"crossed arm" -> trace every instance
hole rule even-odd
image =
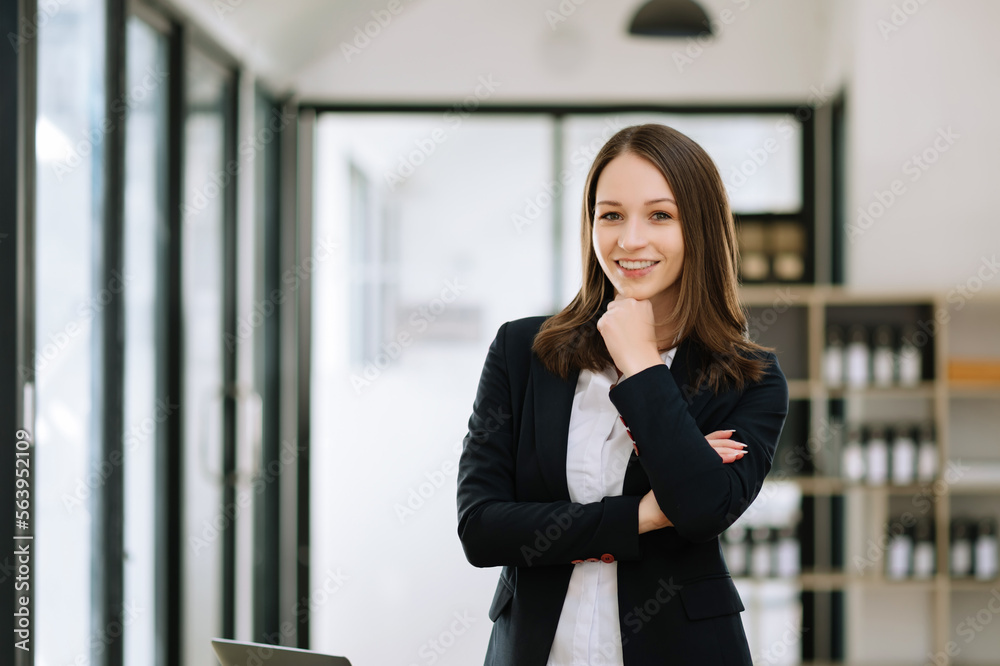
[[[560,564],[609,554],[619,561],[640,558],[639,533],[673,524],[680,536],[693,540],[707,540],[719,534],[749,506],[768,472],[787,404],[787,389],[775,362],[774,379],[749,388],[717,432],[701,434],[666,366],[651,367],[620,382],[611,392],[611,399],[627,422],[641,450],[640,461],[650,479],[652,490],[647,496],[616,496],[585,504],[568,501],[526,502],[516,501],[516,457],[512,419],[497,423],[489,414],[511,413],[511,395],[506,365],[506,324],[502,325],[488,352],[458,467],[458,533],[468,560],[475,566],[539,566]],[[783,400],[780,408],[772,405],[762,420],[756,414],[764,404],[774,405]],[[650,502],[661,510],[657,517]],[[640,524],[640,513],[648,519]]]
[[[610,393],[610,399],[628,424],[639,451],[639,460],[647,474],[657,505],[683,538],[693,541],[707,541],[719,535],[747,509],[759,492],[770,467],[787,411],[787,384],[772,354],[768,354],[769,365],[762,380],[743,391],[734,407],[717,426],[732,431],[749,453],[736,464],[726,464],[727,460],[701,444],[703,437],[687,408],[687,401],[665,365],[652,366],[620,382]]]

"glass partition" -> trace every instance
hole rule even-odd
[[[182,214],[182,267],[184,464],[183,573],[184,578],[182,614],[185,664],[213,664],[214,657],[206,647],[222,630],[222,536],[239,517],[240,507],[223,505],[223,340],[223,261],[225,188],[232,185],[225,169],[227,127],[231,76],[198,48],[187,52],[186,79],[186,114],[184,130],[184,176]]]
[[[94,499],[107,475],[96,452],[97,416],[90,405],[96,369],[91,364],[98,341],[93,334],[93,325],[111,299],[122,297],[124,279],[100,285],[94,247],[100,237],[104,202],[100,198],[104,143],[104,30],[105,6],[101,0],[81,0],[60,7],[58,18],[38,26],[38,116],[36,126],[36,335],[33,346],[37,390],[35,496],[35,628],[36,664],[76,664],[90,661],[92,642],[101,645],[102,633],[91,625],[92,522],[96,519]]]
[[[124,660],[126,664],[153,663],[155,638],[155,491],[156,487],[155,448],[159,425],[179,409],[178,396],[157,395],[157,350],[163,336],[158,332],[158,286],[163,269],[159,264],[160,247],[167,237],[166,201],[167,165],[168,38],[138,17],[130,17],[127,26],[127,86],[129,97],[126,137],[124,270],[130,281],[125,294],[125,390],[123,447],[125,454],[125,546],[124,595],[126,606],[145,610],[131,621],[124,635]]]

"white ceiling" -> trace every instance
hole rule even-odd
[[[687,68],[678,67],[678,56],[691,47],[691,40],[634,38],[626,34],[628,22],[643,0],[508,0],[498,3],[464,0],[167,0],[197,23],[256,73],[276,94],[294,92],[310,102],[357,100],[379,101],[452,100],[467,97],[481,76],[491,74],[503,83],[493,102],[557,101],[742,102],[802,101],[829,78],[829,6],[837,0],[700,0],[707,13],[723,28]],[[390,4],[397,10],[389,25],[357,57],[347,58],[342,50],[377,12],[385,16]]]
[[[170,4],[189,17],[224,47],[253,69],[256,75],[278,92],[289,92],[297,75],[306,67],[332,50],[337,51],[341,41],[348,38],[356,24],[370,19],[369,11],[385,8],[386,1],[358,0],[169,0]],[[400,0],[410,5],[420,0]]]

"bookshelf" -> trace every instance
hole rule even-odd
[[[793,577],[735,577],[742,588],[758,592],[766,586],[791,585],[797,591],[803,629],[797,656],[784,658],[779,663],[892,664],[896,663],[993,664],[1000,653],[1000,578],[951,575],[953,519],[992,519],[996,523],[1000,512],[1000,292],[931,293],[859,292],[840,287],[778,284],[743,286],[741,296],[750,316],[751,337],[775,349],[789,384],[789,415],[767,485],[795,486],[801,501],[797,514],[800,551],[800,571]],[[904,336],[911,342],[920,361],[919,375],[902,386],[896,377],[890,385],[832,386],[825,366],[830,325],[846,331],[864,327],[870,341],[877,326],[891,327],[895,351]],[[931,424],[934,442],[934,477],[893,480],[892,464],[907,462],[908,448],[900,444],[897,455],[882,456],[878,433],[913,433],[914,457],[925,425]],[[893,536],[929,527],[933,533],[922,555],[932,556],[936,567],[928,576]],[[871,438],[861,459],[876,478],[850,478],[847,472],[853,430]],[[909,562],[909,572],[898,579],[900,562]],[[979,555],[983,562],[996,555],[985,551]],[[875,472],[883,464],[885,479]],[[895,439],[886,450],[894,454]]]

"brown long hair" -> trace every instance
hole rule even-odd
[[[580,291],[563,310],[545,321],[533,341],[533,349],[548,370],[566,379],[573,368],[599,371],[613,362],[596,324],[614,297],[614,287],[601,268],[592,245],[597,181],[611,159],[628,152],[649,160],[662,173],[676,200],[684,243],[684,253],[677,304],[671,319],[677,326],[681,341],[690,340],[698,360],[699,384],[706,383],[715,393],[730,384],[738,389],[761,378],[766,365],[761,353],[768,350],[748,339],[746,316],[738,300],[738,251],[734,224],[723,182],[712,159],[696,142],[674,129],[657,123],[626,127],[613,135],[597,154],[585,182],[581,230],[583,282]]]

